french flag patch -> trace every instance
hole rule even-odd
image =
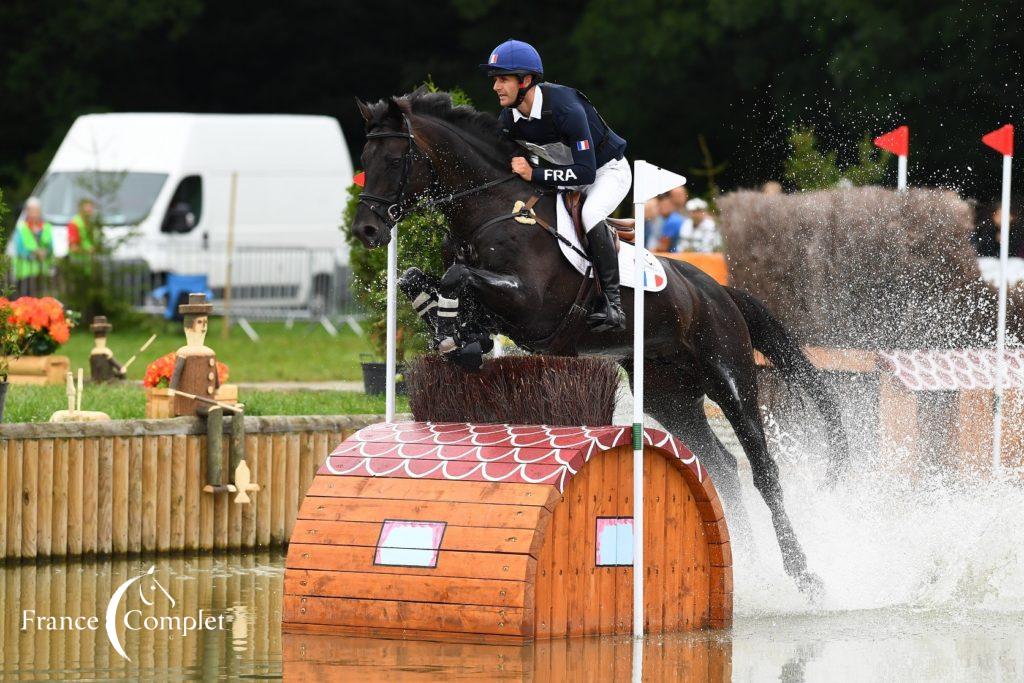
[[[581,140],[576,143],[576,147],[578,151],[585,151],[590,149],[590,144],[589,140]]]
[[[489,63],[496,63],[498,60],[498,54],[496,53],[492,53],[489,59]]]

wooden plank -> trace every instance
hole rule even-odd
[[[281,544],[287,541],[284,533],[285,529],[286,479],[287,435],[283,434],[275,434],[272,438],[272,471],[270,484],[271,506],[271,544]]]
[[[52,539],[51,556],[63,557],[67,556],[68,512],[68,463],[69,443],[67,439],[60,439],[55,441],[54,454],[53,483],[53,510],[51,535]]]
[[[550,632],[552,637],[560,637],[566,634],[568,626],[568,607],[566,589],[568,560],[569,511],[568,499],[563,498],[562,502],[556,506],[552,514],[550,530],[552,546],[551,595],[551,607]]]
[[[129,524],[130,490],[129,478],[130,440],[124,437],[114,437],[113,443],[112,482],[111,488],[112,504],[111,522],[112,528],[112,552],[120,554],[128,552]]]
[[[98,474],[100,490],[97,501],[98,505],[97,514],[97,552],[101,554],[109,554],[112,550],[112,517],[113,501],[112,497],[113,467],[113,455],[114,449],[113,438],[108,437],[100,439],[99,448],[99,463]]]
[[[170,512],[171,504],[172,443],[172,437],[168,435],[158,436],[157,470],[158,474],[156,507],[157,519],[157,549],[162,552],[166,552],[170,548],[171,522]]]
[[[299,491],[300,483],[300,437],[298,433],[287,435],[287,458],[285,476],[285,510],[284,541],[290,540],[300,501]]]
[[[9,558],[20,558],[22,554],[22,530],[23,508],[22,500],[23,492],[23,452],[25,441],[21,440],[9,440],[7,450],[7,475],[2,485],[6,488],[8,504],[6,508],[7,528],[7,534],[4,540],[6,547],[5,556]]]
[[[243,505],[234,503],[237,493],[224,493],[227,509],[227,548],[240,548],[242,536],[242,519],[243,509],[252,504]],[[226,435],[225,440],[226,462],[225,469],[228,481],[234,482],[234,471],[230,466],[231,459],[230,452],[231,438]],[[245,436],[241,444],[245,447]]]
[[[533,605],[535,612],[535,638],[540,639],[550,638],[551,632],[551,624],[553,581],[552,574],[554,549],[551,513],[549,513],[549,520],[546,528],[535,533],[535,537],[541,539],[537,555],[537,567],[534,581],[535,589],[535,600]],[[538,543],[535,539],[533,546],[537,547]]]
[[[618,483],[616,503],[616,516],[633,517],[633,496],[632,451],[627,447],[619,447],[615,449],[615,454],[618,471]],[[616,567],[615,572],[616,594],[616,633],[629,635],[632,631],[632,592],[633,576],[631,567]]]
[[[601,485],[597,492],[594,514],[595,526],[591,533],[594,537],[594,549],[589,562],[596,564],[596,517],[617,516],[618,474],[618,464],[617,455],[614,451],[598,454],[587,467],[593,466],[600,462]],[[616,629],[616,579],[617,567],[595,567],[597,601],[594,606],[597,613],[598,622],[597,633],[604,634],[614,633]]]
[[[299,468],[298,501],[300,502],[304,498],[315,475],[316,470],[314,450],[316,443],[316,433],[312,432],[304,432],[299,435],[300,444],[299,445]],[[297,504],[293,512],[297,513],[298,506]]]
[[[345,546],[325,546],[312,544],[292,543],[289,547],[286,565],[287,569],[308,569],[362,572],[366,573],[456,577],[525,581],[532,578],[536,563],[534,559],[527,555],[447,551],[443,550],[438,553],[437,566],[433,568],[374,565],[375,549],[367,547]]]
[[[200,540],[200,498],[203,494],[201,490],[203,486],[200,457],[200,439],[193,437],[187,440],[186,451],[185,515],[185,549],[190,550],[195,550],[199,548]]]
[[[157,542],[157,511],[158,477],[159,467],[158,463],[159,437],[151,437],[144,438],[142,465],[142,497],[140,503],[142,511],[142,531],[141,538],[143,552],[151,552],[156,550]]]
[[[529,638],[525,636],[507,636],[492,634],[434,631],[419,629],[389,628],[380,627],[374,628],[304,623],[287,623],[282,625],[282,631],[291,634],[328,634],[416,641],[430,641],[425,643],[433,646],[436,642],[447,643],[465,643],[479,645],[511,645],[522,646]],[[430,671],[428,680],[436,680],[436,672]]]
[[[684,570],[683,563],[687,560],[682,551],[682,539],[686,500],[686,491],[684,478],[670,465],[666,470],[665,499],[665,542],[664,611],[664,627],[666,631],[676,631],[682,628],[683,603],[686,598],[683,593]]]
[[[22,504],[22,539],[21,558],[35,558],[37,554],[37,528],[38,510],[37,506],[39,452],[40,442],[35,440],[25,441],[23,452],[22,496],[20,496]]]
[[[585,558],[588,523],[587,513],[589,472],[588,468],[570,480],[563,503],[569,507],[568,563],[565,568],[566,576],[566,594],[567,610],[566,627],[567,635],[574,636],[582,635],[585,630],[585,615],[593,606],[586,588],[589,561]]]
[[[8,452],[14,449],[13,442],[7,439],[0,439],[0,559],[5,558],[7,554],[8,525],[8,492],[7,488],[8,476]],[[0,642],[3,642],[3,633],[0,629]],[[0,616],[0,627],[4,618]],[[1,610],[0,614],[5,614]]]
[[[82,550],[83,554],[96,554],[98,547],[98,507],[99,485],[99,440],[94,438],[86,438],[83,444],[83,496]]]
[[[255,500],[257,509],[256,520],[256,533],[258,545],[264,547],[270,545],[271,535],[271,469],[273,442],[272,435],[260,434],[258,476],[257,481],[261,486],[261,490]]]
[[[402,575],[387,575],[341,571],[303,570],[289,570],[285,577],[284,595],[304,595],[413,602],[452,603],[478,605],[525,607],[528,583],[523,581]]]
[[[251,548],[256,546],[256,517],[258,501],[263,491],[249,492],[250,503],[241,506],[241,516],[240,543],[241,547]],[[247,434],[245,438],[246,448],[246,459],[254,483],[261,484],[257,479],[259,455],[258,451],[260,440],[257,434]]]
[[[522,608],[401,602],[396,601],[294,596],[285,595],[283,612],[291,616],[291,621],[376,628],[382,627],[506,635],[527,635],[525,624],[532,621],[532,615]]]
[[[200,471],[200,489],[199,493],[200,523],[199,548],[203,550],[214,549],[214,494],[203,491],[202,487],[208,483],[207,464],[207,437],[201,435],[199,449]]]
[[[37,499],[36,542],[37,556],[44,557],[51,557],[52,541],[54,462],[54,439],[41,439],[38,447],[37,488]]]
[[[361,521],[381,521],[386,519],[457,522],[465,526],[535,529],[545,511],[544,508],[521,506],[499,506],[471,503],[383,500],[351,498],[327,498],[307,496],[300,511],[299,518],[306,519]]]
[[[74,438],[69,441],[68,460],[68,555],[77,556],[82,555],[82,537],[83,517],[82,490],[85,461],[85,443],[83,439]]]
[[[664,581],[666,536],[665,523],[666,460],[662,455],[652,450],[645,451],[644,464],[645,489],[644,502],[644,620],[646,633],[658,634],[664,631],[664,619],[665,585]]]
[[[174,435],[172,439],[171,454],[170,503],[169,511],[170,519],[170,528],[169,547],[173,550],[181,550],[185,548],[185,492],[187,484],[187,443],[188,437],[184,435]]]
[[[143,437],[131,437],[128,446],[128,550],[133,553],[139,553],[142,549],[142,531],[143,517],[142,513],[143,471],[143,461],[144,441]]]
[[[538,534],[532,530],[511,530],[506,528],[457,526],[450,524],[446,527],[442,540],[441,548],[447,550],[528,554],[536,555],[534,548]],[[296,542],[317,544],[377,547],[381,532],[381,522],[364,522],[309,520],[298,520],[290,540]]]
[[[353,497],[381,499],[468,502],[499,504],[543,506],[550,510],[562,499],[556,487],[545,484],[497,483],[464,481],[428,480],[320,475],[310,485],[307,495],[330,497]]]
[[[229,508],[232,504],[229,493],[223,492],[221,493],[205,494],[213,498],[213,521],[214,525],[213,536],[214,549],[224,549],[228,547]],[[228,435],[224,437],[220,454],[221,466],[224,482],[230,481],[231,476],[229,464],[230,439]]]
[[[581,566],[583,574],[582,590],[586,597],[587,606],[583,614],[584,620],[583,633],[588,634],[599,634],[600,606],[602,598],[600,594],[596,563],[596,513],[604,488],[604,458],[594,457],[589,461],[581,474],[587,477],[588,484],[585,508],[583,512],[585,527],[583,531],[583,550],[581,560]]]

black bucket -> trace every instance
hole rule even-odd
[[[0,382],[0,422],[3,422],[4,408],[9,385],[8,381]]]
[[[386,392],[386,363],[371,360],[373,357],[368,354],[361,354],[361,362],[364,385],[364,392],[368,395],[380,395]],[[396,394],[403,396],[406,392],[406,383],[404,379],[396,383]],[[398,364],[396,368],[396,374],[402,375],[405,369],[404,364]]]

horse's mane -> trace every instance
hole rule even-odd
[[[493,114],[480,111],[468,105],[455,105],[449,92],[439,91],[431,92],[421,87],[415,91],[399,97],[381,100],[369,106],[371,116],[366,125],[367,132],[375,127],[387,124],[391,126],[395,125],[394,106],[408,114],[430,117],[458,128],[461,133],[468,134],[480,144],[473,145],[478,149],[492,152],[490,156],[506,161],[516,149],[516,145],[502,136],[499,122]]]

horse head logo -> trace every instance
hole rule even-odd
[[[125,652],[117,630],[116,616],[118,608],[123,597],[134,583],[136,584],[142,603],[148,606],[154,605],[156,596],[161,593],[168,599],[172,608],[175,606],[176,602],[169,592],[157,579],[155,573],[155,566],[151,565],[147,572],[131,578],[119,585],[112,595],[107,607],[105,617],[105,626],[108,637],[116,652],[127,661],[132,661]]]

